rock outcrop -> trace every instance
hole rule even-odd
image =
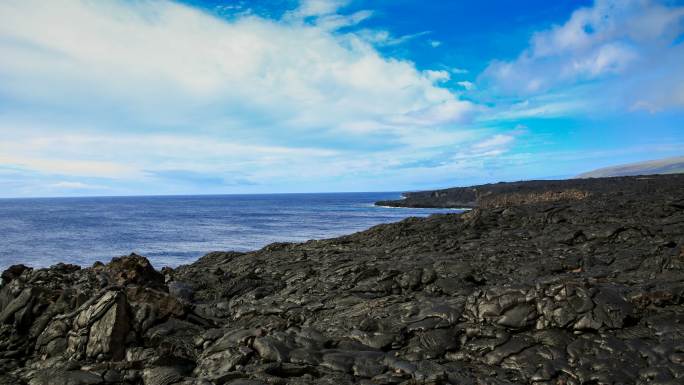
[[[3,273],[0,289],[0,384],[237,385],[292,384],[684,384],[684,174],[649,178],[618,178],[602,180],[550,183],[546,192],[538,182],[486,193],[488,203],[464,214],[447,214],[383,225],[340,238],[296,244],[273,244],[251,253],[213,252],[192,264],[157,272],[143,256],[130,255],[88,268],[60,264],[44,270],[15,265]]]

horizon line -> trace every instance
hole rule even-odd
[[[441,190],[451,188],[468,187],[489,184],[519,182],[541,180],[549,181],[552,180],[568,180],[577,177],[567,175],[565,176],[555,176],[539,177],[528,179],[515,179],[491,181],[474,184],[454,184],[446,186],[429,188],[415,189],[384,190],[348,191],[321,191],[299,192],[238,193],[223,193],[205,194],[201,193],[195,194],[140,194],[104,195],[83,195],[61,196],[0,196],[0,200],[25,199],[55,199],[94,198],[132,198],[155,197],[175,197],[230,196],[246,196],[250,195],[254,196],[263,195],[295,195],[318,194],[350,194],[355,193],[359,194],[364,193],[400,193]]]

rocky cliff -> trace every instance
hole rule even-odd
[[[14,266],[3,273],[0,294],[0,384],[143,384],[147,385],[374,384],[684,384],[684,174],[658,177],[609,179],[591,186],[578,181],[522,183],[499,190],[478,191],[479,207],[465,214],[447,214],[383,225],[341,238],[295,244],[275,244],[251,253],[214,252],[189,265],[157,272],[142,256],[130,255],[88,268],[61,264],[45,270]]]

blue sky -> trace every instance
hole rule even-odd
[[[684,2],[662,0],[530,1],[288,0],[262,1],[66,1],[10,0],[0,2],[0,197],[49,196],[414,190],[509,180],[569,177],[601,166],[684,155]]]

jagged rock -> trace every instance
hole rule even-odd
[[[119,360],[123,359],[125,350],[125,341],[129,328],[129,324],[127,304],[124,295],[117,292],[114,302],[103,316],[92,324],[86,348],[86,355],[89,357],[98,357],[101,355],[112,360]]]
[[[68,333],[66,354],[75,359],[92,358],[107,359],[117,361],[124,358],[125,350],[125,342],[129,329],[128,307],[125,296],[122,292],[114,290],[105,293],[92,305],[81,311],[74,317],[72,329]]]
[[[0,315],[0,324],[4,323],[13,322],[18,326],[21,322],[23,317],[28,315],[20,311],[31,307],[34,297],[34,288],[27,288],[22,290],[20,294],[5,306]]]
[[[32,270],[30,268],[22,264],[17,265],[13,265],[6,269],[0,276],[0,284],[5,285],[9,283],[13,280],[19,277],[23,273],[28,270]]]

